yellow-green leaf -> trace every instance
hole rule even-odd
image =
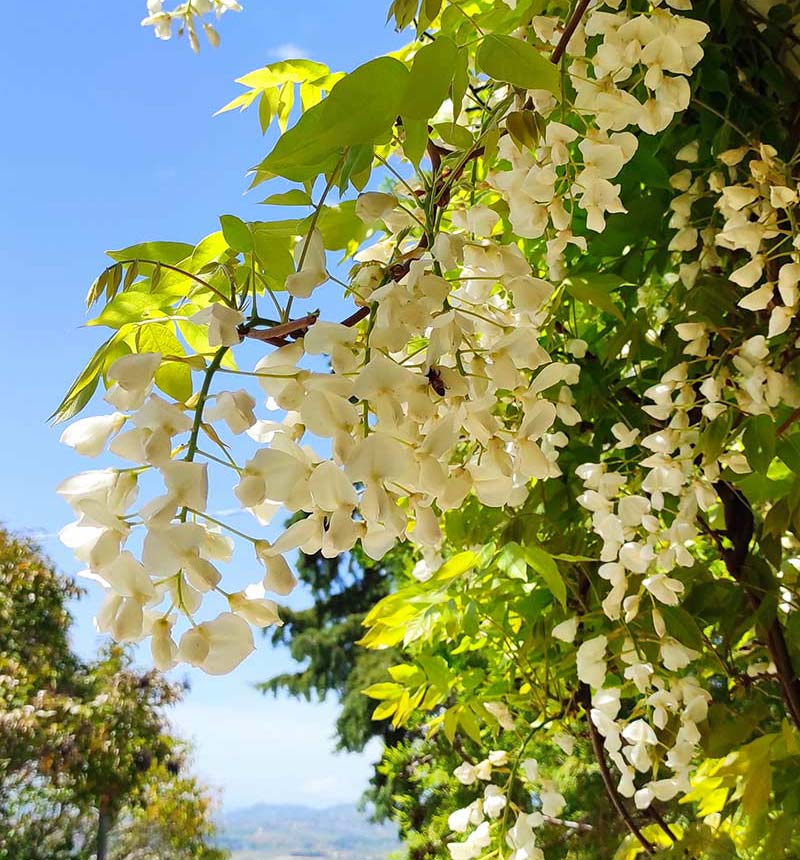
[[[560,98],[561,94],[559,70],[546,57],[530,44],[520,39],[507,35],[490,33],[485,36],[477,52],[476,61],[480,69],[495,80],[503,81],[525,89],[545,89],[552,93],[556,98]]]

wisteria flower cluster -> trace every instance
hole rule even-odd
[[[447,818],[452,860],[475,860],[495,848],[499,856],[538,860],[547,827],[584,825],[564,820],[568,790],[526,751],[534,736],[546,737],[567,758],[581,745],[590,748],[607,796],[639,850],[653,855],[657,840],[682,838],[661,813],[672,801],[690,802],[708,773],[709,721],[752,688],[784,706],[788,727],[735,763],[715,764],[711,777],[738,799],[761,761],[794,755],[787,731],[800,726],[800,687],[790,635],[797,607],[799,497],[791,478],[800,468],[797,311],[800,304],[799,162],[768,128],[760,141],[695,94],[708,80],[712,96],[730,85],[712,68],[723,54],[710,25],[689,1],[633,3],[578,1],[571,10],[475,0],[472,4],[394,2],[395,21],[418,26],[418,43],[341,76],[312,61],[279,62],[239,79],[247,90],[226,108],[256,104],[264,131],[275,118],[283,133],[253,174],[254,186],[278,176],[294,185],[264,201],[306,212],[296,219],[246,223],[230,215],[198,246],[144,245],[118,252],[89,295],[108,301],[98,320],[117,330],[62,403],[61,416],[78,412],[103,376],[112,413],[76,420],[61,437],[82,456],[114,455],[125,466],[81,473],[58,488],[77,516],[61,537],[107,592],[97,625],[120,642],[150,640],[154,662],[164,670],[184,661],[214,674],[231,671],[254,649],[253,629],[281,624],[278,600],[293,591],[292,553],[332,559],[358,550],[377,563],[406,542],[415,556],[408,580],[366,615],[366,648],[401,647],[408,661],[364,692],[381,701],[374,715],[434,738],[443,731],[463,760],[452,773],[458,791],[476,794]],[[239,8],[234,2],[186,3],[169,14],[155,1],[146,20],[165,39],[179,18],[195,42],[193,16]],[[228,592],[222,570],[236,549],[244,540],[259,581]],[[232,527],[208,502],[218,477],[251,519],[245,531]],[[324,320],[314,304],[338,285],[348,309]],[[779,24],[782,13],[746,3],[757,35]],[[234,363],[244,340],[265,352],[247,371]],[[286,522],[272,542],[263,529]],[[301,117],[287,129],[298,96]],[[334,264],[339,250],[352,268]]]

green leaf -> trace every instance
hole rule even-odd
[[[368,228],[356,214],[355,210],[356,200],[349,200],[341,203],[337,206],[325,206],[320,212],[316,225],[322,235],[325,248],[330,251],[341,250],[349,250],[354,252],[366,236]]]
[[[396,700],[387,700],[381,702],[374,710],[371,715],[373,720],[381,720],[389,718],[395,713],[397,706]]]
[[[764,736],[748,746],[748,753],[752,750],[742,793],[742,809],[749,816],[754,817],[765,813],[768,808],[770,795],[772,787],[772,766],[770,762],[769,748],[766,742],[769,736]],[[738,754],[743,758],[744,751]]]
[[[541,130],[540,125],[537,121],[537,114],[530,110],[514,111],[506,116],[506,127],[511,137],[520,149],[534,147],[538,142],[541,136]]]
[[[704,641],[702,632],[692,616],[686,610],[679,606],[660,605],[659,610],[663,618],[668,631],[676,640],[694,650],[702,651],[704,647]]]
[[[449,667],[446,661],[441,657],[422,654],[417,658],[419,663],[422,667],[430,683],[444,692],[448,691],[451,683],[451,675]]]
[[[245,253],[253,250],[253,239],[251,231],[248,225],[236,216],[232,215],[223,215],[219,218],[224,238],[230,248],[236,251]]]
[[[215,112],[214,117],[224,113],[238,108],[242,111],[249,107],[258,95],[258,90],[253,90],[243,93],[237,96]]]
[[[759,717],[763,718],[766,714],[762,712],[752,711],[741,713],[732,712],[727,706],[720,704],[712,704],[709,709],[707,722],[702,726],[703,740],[703,748],[707,755],[713,758],[723,757],[747,741],[752,734],[758,722]]]
[[[310,206],[313,202],[309,194],[305,191],[301,189],[292,189],[286,192],[273,194],[264,199],[261,203],[267,205],[294,206]]]
[[[731,428],[732,419],[730,409],[713,420],[703,429],[698,440],[697,447],[698,451],[704,455],[707,461],[716,461],[724,446]]]
[[[330,69],[323,64],[305,59],[287,59],[270,64],[263,68],[255,70],[237,79],[236,82],[244,86],[255,89],[263,89],[274,88],[287,82],[296,83],[318,79],[328,75]]]
[[[458,117],[469,83],[469,52],[467,48],[462,47],[459,51],[455,61],[454,66],[451,90],[451,97],[454,107],[454,117]]]
[[[419,166],[421,160],[425,153],[428,139],[427,122],[420,120],[406,120],[404,116],[403,121],[403,151],[406,157],[414,165]]]
[[[479,744],[481,743],[480,725],[474,713],[468,708],[464,708],[460,714],[459,723],[467,735],[474,741]]]
[[[259,123],[261,128],[262,134],[265,134],[271,124],[272,118],[276,115],[278,107],[279,94],[277,89],[270,89],[264,91],[260,97],[258,109]]]
[[[454,740],[458,724],[459,716],[462,710],[461,706],[454,706],[449,708],[445,711],[443,720],[445,737],[452,744]]]
[[[477,51],[476,60],[478,67],[492,78],[526,89],[546,89],[557,98],[561,97],[560,77],[558,68],[526,41],[506,35],[490,33],[486,35]]]
[[[409,664],[400,664],[395,666],[389,667],[388,671],[393,680],[408,688],[417,686],[426,683],[426,677],[424,673],[418,666]]]
[[[540,547],[528,546],[524,550],[528,565],[541,576],[549,590],[562,606],[566,608],[566,585],[555,561],[552,556]]]
[[[192,254],[195,247],[187,243],[175,242],[145,242],[122,249],[105,251],[112,260],[121,261],[130,259],[149,260],[174,265]]]
[[[253,184],[275,176],[281,176],[292,181],[304,182],[322,173],[334,169],[337,163],[336,144],[325,138],[326,122],[324,106],[328,99],[303,113],[296,124],[281,136],[270,153],[258,166]]]
[[[459,149],[469,150],[474,144],[474,139],[469,130],[457,124],[456,123],[439,123],[434,126],[434,129],[444,142]]]
[[[776,443],[776,430],[774,422],[769,415],[761,414],[747,419],[742,439],[745,453],[748,461],[753,470],[765,475],[775,455]]]
[[[611,290],[625,284],[624,280],[614,275],[598,273],[591,275],[581,276],[573,275],[563,281],[564,285],[567,291],[577,300],[585,304],[590,304],[624,323],[624,316],[611,297]]]
[[[191,369],[186,363],[168,360],[170,356],[182,357],[186,354],[183,346],[174,333],[172,323],[151,323],[140,327],[136,335],[136,347],[139,352],[159,352],[166,360],[162,362],[155,374],[155,383],[161,391],[179,402],[184,402],[192,396],[192,386]]]
[[[105,326],[110,328],[119,329],[125,324],[139,322],[149,316],[164,316],[163,299],[153,295],[139,292],[123,292],[110,301],[97,317],[87,322],[87,326]]]
[[[448,559],[435,575],[437,579],[452,579],[463,574],[473,568],[477,564],[478,556],[474,551],[464,551],[455,555]]]
[[[91,399],[97,387],[101,375],[111,362],[121,355],[130,350],[120,341],[125,331],[117,331],[97,349],[86,366],[74,381],[63,399],[49,419],[56,423],[67,420],[78,414]]]
[[[264,229],[259,229],[260,225],[257,225],[254,230],[254,237],[255,253],[263,268],[265,277],[270,287],[274,290],[281,290],[285,288],[285,279],[296,270],[292,254],[291,238],[287,236],[282,236]]]
[[[791,436],[782,437],[777,447],[777,455],[786,466],[796,475],[800,475],[800,434],[794,434]]]
[[[127,290],[132,287],[138,276],[138,264],[136,260],[132,263],[128,265],[123,284],[123,291]]]
[[[425,120],[434,115],[448,95],[453,77],[458,50],[453,40],[447,36],[439,35],[434,42],[424,46],[416,53],[408,79],[407,88],[399,108],[399,113],[405,118]]]
[[[410,24],[417,10],[418,0],[393,0],[387,17],[387,21],[394,17],[397,29],[402,30]]]
[[[380,57],[359,67],[336,83],[327,98],[304,113],[295,125],[280,138],[271,152],[258,167],[260,174],[279,175],[295,181],[304,181],[322,173],[328,173],[336,166],[338,149],[345,147],[370,142],[391,128],[399,112],[399,106],[405,94],[409,73],[404,63],[390,57]]]
[[[371,172],[374,153],[373,144],[362,144],[349,148],[340,171],[337,184],[341,196],[347,188],[348,182],[352,181],[355,187],[359,189],[363,188]]]
[[[497,567],[508,576],[513,579],[527,580],[527,571],[528,563],[523,549],[516,542],[509,542],[502,547],[498,554],[496,559]]]
[[[409,76],[408,68],[399,61],[390,57],[381,57],[362,65],[337,83],[321,105],[326,123],[325,138],[338,146],[347,146],[370,141],[392,126],[399,112],[399,108],[404,96]]]
[[[478,607],[475,601],[471,600],[467,602],[465,610],[461,619],[461,631],[469,637],[474,637],[478,635],[480,628],[480,619],[478,611]]]
[[[362,694],[374,699],[382,700],[391,699],[398,699],[402,693],[403,688],[399,683],[386,682],[382,682],[371,685],[362,691]]]

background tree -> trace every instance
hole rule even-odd
[[[187,749],[170,731],[164,710],[180,698],[184,690],[154,673],[134,670],[130,654],[115,646],[94,661],[84,662],[70,650],[68,639],[71,619],[64,603],[81,595],[73,582],[56,571],[32,542],[0,529],[0,673],[3,699],[0,705],[0,857],[16,860],[106,858],[112,842],[115,857],[141,856],[143,840],[160,847],[157,857],[214,860],[225,855],[213,848],[212,804],[206,790],[186,772]]]

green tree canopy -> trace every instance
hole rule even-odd
[[[4,860],[82,860],[89,857],[135,857],[136,843],[147,842],[159,858],[182,860],[220,860],[225,856],[213,847],[212,798],[187,770],[189,749],[170,733],[164,709],[182,697],[183,689],[166,681],[157,673],[135,671],[129,654],[117,645],[88,663],[71,652],[68,638],[71,619],[64,603],[80,594],[73,581],[59,574],[33,543],[0,528],[0,676],[2,680],[0,708],[0,857]]]

